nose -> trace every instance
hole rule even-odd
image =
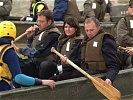
[[[37,26],[40,26],[40,24],[41,23],[37,22]]]

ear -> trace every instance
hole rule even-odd
[[[53,20],[49,20],[48,23],[48,25],[51,25],[52,21]]]

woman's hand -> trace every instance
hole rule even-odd
[[[42,80],[42,85],[47,86],[48,86],[52,89],[55,88],[55,84],[54,80]]]
[[[60,56],[61,62],[64,62],[62,63],[67,64],[67,59],[68,59],[66,55],[65,55],[61,57]]]

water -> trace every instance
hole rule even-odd
[[[29,14],[29,12],[30,0],[12,0],[13,2],[13,7],[10,15],[13,16],[25,16]],[[54,0],[42,0],[46,2],[50,10],[53,10],[54,2]],[[120,3],[125,3],[123,4],[128,3],[129,0],[109,0],[113,3],[111,4],[115,4],[113,5]],[[76,0],[77,2],[78,7],[81,12],[83,9],[83,3],[86,1],[84,0]]]

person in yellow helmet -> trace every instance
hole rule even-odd
[[[13,83],[25,86],[43,85],[51,86],[50,87],[50,88],[54,88],[55,86],[55,82],[52,80],[43,80],[27,76],[21,73],[21,71],[18,58],[16,53],[12,46],[11,45],[11,41],[13,41],[16,37],[16,26],[10,21],[2,21],[0,24],[0,91],[10,90],[11,89],[15,88],[13,84]]]

